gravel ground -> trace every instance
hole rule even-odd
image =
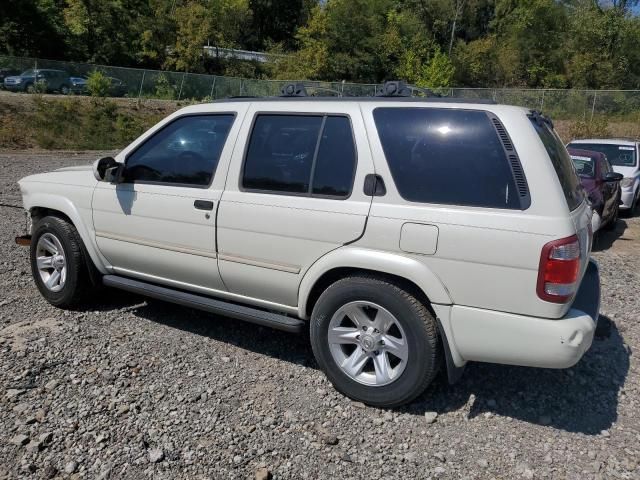
[[[23,212],[2,206],[0,212],[0,478],[213,478],[217,479],[254,478],[430,478],[640,478],[640,371],[636,351],[640,346],[640,218],[621,219],[615,232],[599,239],[595,255],[601,266],[603,289],[601,324],[604,330],[580,363],[571,369],[558,371],[470,363],[461,381],[451,388],[440,376],[420,399],[405,408],[388,411],[366,407],[337,394],[317,369],[306,337],[283,333],[107,289],[99,299],[75,312],[53,309],[39,295],[30,277],[27,250],[13,245],[13,237],[22,232]],[[8,153],[0,154],[0,204],[19,204],[16,181],[24,175],[94,160],[99,153]]]

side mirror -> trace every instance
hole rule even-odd
[[[620,181],[624,178],[623,174],[615,172],[609,172],[605,175],[604,180],[606,182],[615,182]]]
[[[94,177],[99,181],[105,181],[112,182],[117,178],[116,171],[120,169],[121,164],[116,161],[113,157],[104,157],[97,160],[93,163],[93,169]]]

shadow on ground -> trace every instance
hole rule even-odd
[[[592,251],[597,252],[608,250],[612,246],[615,241],[624,241],[627,239],[621,238],[627,228],[627,222],[623,219],[618,219],[614,229],[612,230],[607,230],[603,229],[598,231],[594,238]]]
[[[576,366],[565,370],[541,369],[489,364],[469,363],[461,379],[456,385],[450,386],[442,373],[421,397],[408,406],[402,407],[397,411],[422,416],[425,411],[448,412],[466,408],[469,419],[487,412],[522,421],[590,435],[596,435],[609,428],[617,419],[618,394],[625,381],[629,367],[629,353],[614,322],[601,314],[596,338],[591,348]],[[99,306],[92,306],[92,310],[109,310],[126,308],[139,318],[198,335],[204,336],[291,363],[317,368],[308,339],[308,332],[299,335],[282,332],[223,317],[218,317],[191,309],[109,289],[110,299]]]

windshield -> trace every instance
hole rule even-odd
[[[633,145],[599,144],[575,143],[568,145],[571,147],[586,150],[594,151],[603,153],[612,165],[617,166],[632,167],[636,165],[636,151]]]
[[[28,70],[27,70],[22,73],[21,72],[21,76],[33,76],[34,74],[34,70],[30,69]]]
[[[577,172],[581,177],[594,178],[595,168],[595,163],[593,159],[589,157],[574,155],[570,155],[573,162]]]

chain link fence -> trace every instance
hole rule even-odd
[[[107,76],[120,80],[123,85],[119,90],[122,95],[132,98],[150,98],[170,100],[184,100],[205,101],[232,96],[277,96],[286,81],[250,79],[212,75],[107,66],[29,58],[0,56],[0,71],[3,75],[20,73],[30,69],[53,69],[66,71],[71,77],[86,78],[91,72],[97,70]],[[585,90],[494,88],[446,88],[437,90],[442,96],[469,99],[492,99],[499,103],[517,105],[540,110],[555,119],[583,120],[588,122],[601,115],[625,121],[640,122],[640,90]],[[316,94],[341,96],[371,96],[377,93],[380,85],[334,82],[303,81],[306,87]]]

